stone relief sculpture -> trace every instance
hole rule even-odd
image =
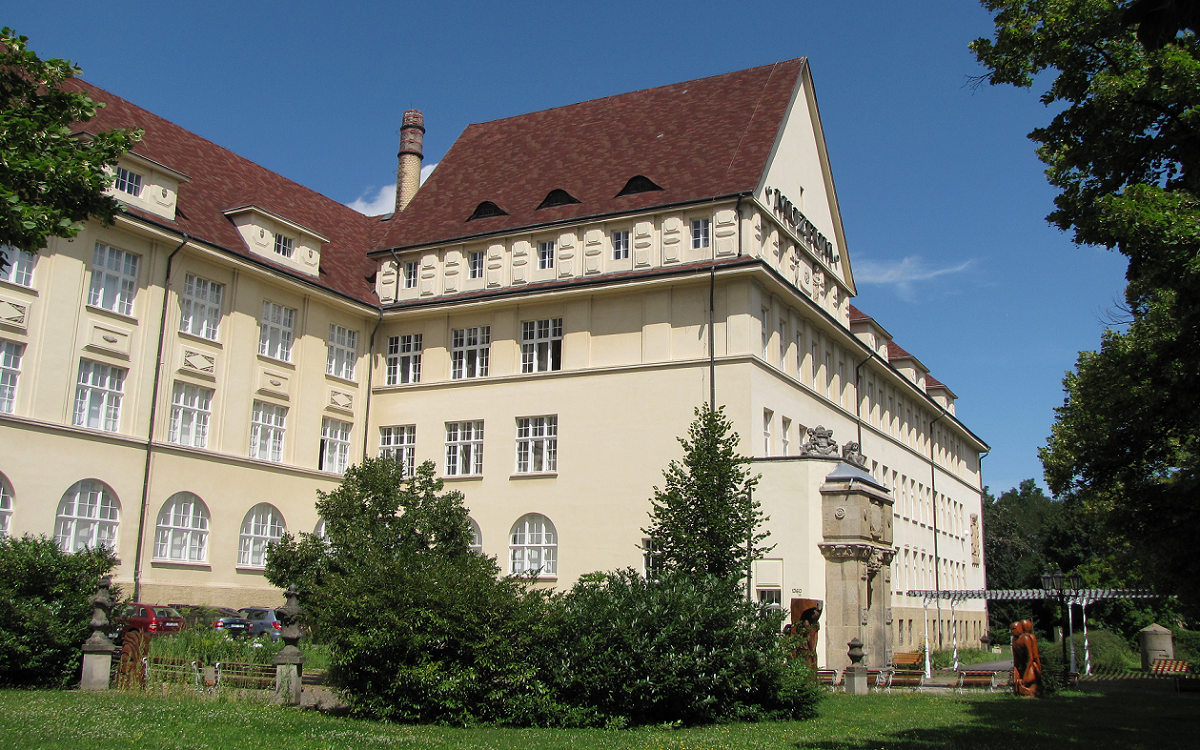
[[[1036,637],[1033,633],[1032,621],[1024,620],[1010,624],[1010,630],[1013,636],[1012,647],[1014,670],[1013,689],[1015,695],[1039,697],[1041,690],[1041,666]]]
[[[801,456],[837,456],[839,452],[839,447],[833,439],[833,430],[820,426],[807,429],[808,440],[802,445]]]
[[[863,468],[866,468],[866,457],[862,454],[860,443],[851,441],[846,443],[842,448],[842,459],[847,462]]]

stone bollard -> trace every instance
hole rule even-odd
[[[870,692],[867,667],[860,663],[865,655],[862,649],[863,642],[857,636],[847,644],[849,648],[848,655],[852,664],[846,668],[844,678],[845,690],[847,694],[858,695],[866,695]]]
[[[100,576],[97,591],[90,601],[94,608],[92,618],[89,624],[93,631],[91,635],[83,645],[83,665],[80,689],[86,691],[101,691],[108,690],[114,649],[114,645],[104,632],[109,625],[108,612],[113,604],[110,591],[111,583],[111,576]]]
[[[1142,670],[1149,672],[1154,661],[1158,659],[1174,659],[1173,633],[1161,625],[1154,623],[1138,632],[1138,638],[1140,649]]]
[[[286,646],[274,657],[274,664],[276,669],[274,702],[283,705],[297,705],[301,704],[302,678],[302,669],[305,658],[296,646],[301,636],[299,622],[301,610],[297,600],[298,592],[294,585],[289,587],[285,595],[287,600],[285,606],[277,611],[282,624],[281,637]]]

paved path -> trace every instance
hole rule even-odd
[[[1013,662],[1011,656],[1004,659],[969,665],[964,665],[960,668],[964,670],[989,671],[1005,671],[1013,669]]]

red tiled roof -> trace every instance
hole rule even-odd
[[[894,342],[890,340],[887,343],[888,357],[889,361],[900,359],[915,359],[915,357]]]
[[[404,211],[388,221],[374,248],[383,249],[417,246],[555,222],[697,201],[754,190],[761,178],[806,60],[800,58],[757,68],[599,99],[471,126],[464,131]],[[617,194],[635,175],[643,175],[664,189],[617,198]],[[581,202],[537,210],[537,206],[555,189],[564,190]],[[482,201],[492,201],[509,215],[466,221]]]
[[[946,386],[931,375],[926,373],[926,390],[937,388],[946,388]]]
[[[370,241],[372,227],[379,219],[372,219],[275,173],[108,92],[74,78],[63,86],[82,89],[93,99],[106,104],[91,121],[77,125],[75,129],[94,132],[116,128],[143,128],[146,134],[132,152],[189,176],[189,181],[180,185],[175,222],[132,208],[130,213],[169,227],[291,275],[374,306],[379,302],[366,278],[374,273],[377,265],[364,256]],[[331,239],[322,246],[319,281],[252,253],[224,211],[251,203]]]
[[[867,315],[851,304],[849,312],[849,318],[851,321],[868,320],[872,320],[871,316]]]

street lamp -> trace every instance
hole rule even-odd
[[[1075,656],[1073,645],[1073,632],[1068,617],[1067,593],[1076,594],[1082,585],[1081,578],[1077,571],[1073,571],[1069,576],[1065,576],[1057,567],[1053,572],[1047,572],[1041,575],[1041,586],[1048,596],[1056,595],[1059,601],[1063,620],[1062,624],[1067,637],[1062,639],[1063,650],[1064,686],[1068,684],[1070,673],[1076,672]],[[1070,655],[1068,656],[1068,641],[1070,641]]]

